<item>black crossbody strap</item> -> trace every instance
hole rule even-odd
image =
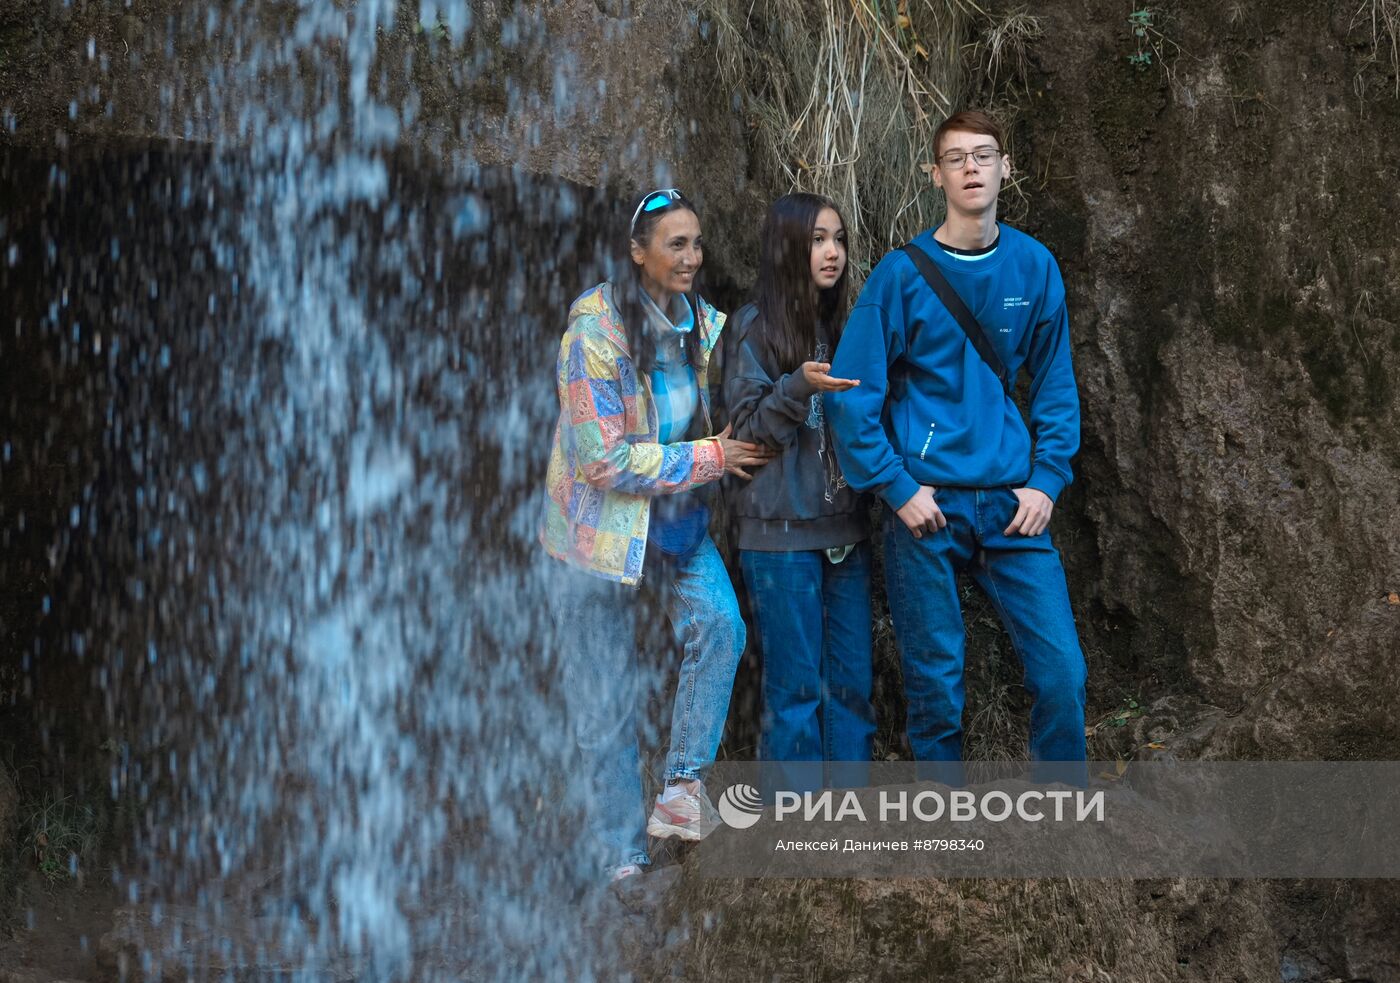
[[[915,264],[923,278],[953,316],[985,363],[993,370],[1006,393],[1011,394],[1013,389],[1012,380],[1003,362],[980,324],[939,268],[923,249],[911,242],[901,247]]]

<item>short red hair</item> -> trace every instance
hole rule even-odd
[[[991,137],[995,142],[998,149],[1004,151],[1003,131],[999,124],[986,113],[979,110],[961,110],[950,115],[936,130],[934,135],[935,151],[935,162],[941,154],[941,145],[944,135],[951,131],[960,131],[981,134]]]

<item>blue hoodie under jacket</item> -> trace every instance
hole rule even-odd
[[[947,254],[926,230],[914,240],[938,265],[984,329],[1014,379],[1025,365],[1031,377],[1029,396],[1030,430],[993,372],[902,250],[890,251],[872,271],[847,322],[832,364],[831,375],[861,380],[858,388],[826,394],[840,463],[850,485],[861,491],[875,491],[895,510],[907,502],[921,485],[984,488],[1000,486],[1034,487],[1054,500],[1073,477],[1070,462],[1079,445],[1079,405],[1072,365],[1064,286],[1054,257],[1038,240],[1002,224],[997,249],[984,259],[962,260]]]

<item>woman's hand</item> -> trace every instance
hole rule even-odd
[[[747,442],[732,438],[732,423],[729,423],[717,437],[722,447],[726,472],[748,480],[752,476],[743,468],[760,466],[776,456],[776,452],[760,444]]]
[[[841,391],[856,387],[860,384],[859,380],[836,378],[829,375],[831,364],[825,362],[807,361],[801,365],[800,370],[807,383],[820,392]]]

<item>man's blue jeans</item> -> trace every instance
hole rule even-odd
[[[1022,663],[1025,685],[1033,699],[1030,726],[1031,761],[1082,763],[1058,768],[1033,765],[1032,774],[1039,780],[1063,780],[1081,785],[1086,777],[1084,717],[1086,669],[1070,605],[1063,568],[1047,531],[1032,537],[1004,533],[1019,505],[1009,486],[984,489],[940,488],[934,495],[948,525],[917,540],[893,511],[886,513],[885,548],[887,591],[901,657],[908,706],[907,729],[915,758],[922,762],[961,762],[965,635],[957,588],[957,575],[965,569],[990,597]],[[920,768],[921,775],[958,784],[962,779],[961,765]]]
[[[748,591],[754,600],[763,653],[763,706],[760,758],[766,762],[837,762],[846,764],[824,776],[822,765],[764,770],[774,787],[803,792],[823,785],[865,785],[875,729],[871,699],[872,677],[871,630],[871,547],[867,541],[857,544],[842,562],[833,565],[822,550],[775,552],[740,550],[742,569]]]
[[[654,657],[639,658],[636,629],[641,628],[642,645],[655,636],[653,623],[663,612],[648,610],[640,591],[570,568],[561,568],[555,597],[564,686],[572,734],[583,754],[583,768],[569,792],[580,797],[595,846],[591,867],[649,863],[644,827],[650,804],[644,803],[636,705],[655,694],[667,675]],[[684,650],[672,711],[664,779],[698,779],[715,758],[726,721],[734,678],[745,644],[745,631],[729,574],[708,534],[695,553],[683,560],[661,564],[657,556],[647,556],[647,578],[656,580],[665,616]]]

